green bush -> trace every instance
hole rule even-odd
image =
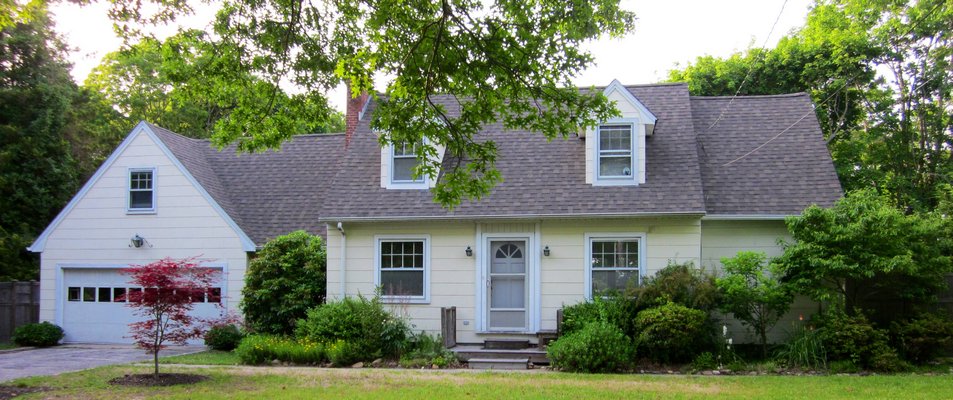
[[[269,363],[275,360],[288,363],[314,365],[325,362],[328,358],[325,350],[325,346],[320,343],[304,340],[297,340],[265,334],[261,335],[249,335],[242,339],[235,351],[242,363],[250,365],[259,365]]]
[[[64,331],[58,326],[49,322],[41,322],[22,325],[15,329],[12,338],[13,342],[20,346],[26,346],[45,347],[57,345],[64,336]]]
[[[706,370],[711,370],[717,368],[718,366],[717,360],[716,360],[714,355],[710,352],[704,352],[695,357],[691,364],[690,369],[695,372]]]
[[[299,319],[305,318],[308,310],[323,303],[326,295],[326,254],[324,242],[319,236],[313,236],[301,230],[286,235],[277,237],[265,245],[249,263],[242,295],[241,308],[247,325],[257,332],[284,335],[290,335],[295,329],[294,323]]]
[[[236,348],[244,336],[244,335],[238,327],[232,324],[226,325],[216,325],[209,329],[209,330],[204,337],[204,344],[215,350],[226,351],[230,351]]]
[[[367,358],[366,354],[362,348],[352,343],[342,339],[339,339],[328,345],[326,349],[328,358],[332,364],[332,365],[340,367],[349,366],[357,362],[366,360]]]
[[[560,335],[567,335],[580,330],[589,323],[599,321],[607,322],[618,327],[630,338],[637,336],[637,328],[634,322],[638,310],[633,300],[625,296],[616,294],[605,298],[595,297],[591,300],[563,308],[563,318],[560,330]]]
[[[859,312],[852,316],[837,310],[832,310],[821,317],[821,327],[818,332],[825,349],[830,360],[848,360],[859,367],[885,372],[895,372],[905,370],[909,368],[899,357],[894,349],[888,345],[888,336],[886,331],[874,327],[864,315]]]
[[[457,360],[455,354],[444,346],[441,336],[432,336],[422,331],[419,335],[414,335],[408,339],[406,352],[402,354],[399,363],[403,368],[411,368],[430,367],[435,365],[442,368],[454,364]]]
[[[918,364],[923,364],[931,361],[942,355],[949,353],[953,345],[953,321],[946,317],[934,314],[924,314],[915,319],[892,324],[891,331],[898,348],[905,359]]]
[[[802,326],[796,326],[795,330],[790,339],[784,344],[780,348],[775,356],[777,361],[788,368],[796,368],[804,370],[822,370],[826,368],[827,362],[827,355],[820,336],[815,329],[806,329]]]
[[[653,276],[647,279],[642,286],[629,290],[627,294],[637,299],[637,309],[642,310],[672,302],[691,308],[702,310],[708,312],[718,307],[720,299],[719,291],[716,285],[714,276],[699,268],[695,268],[692,262],[680,263],[670,262],[666,267],[660,270]]]
[[[359,295],[357,298],[350,297],[319,306],[307,312],[307,319],[299,320],[295,333],[296,337],[316,342],[336,344],[340,341],[346,342],[348,357],[353,355],[357,361],[369,361],[379,357],[398,358],[406,346],[407,339],[410,335],[410,329],[406,321],[393,315],[385,309],[378,296],[368,299]]]
[[[579,330],[570,334],[563,336],[550,344],[547,351],[553,366],[565,371],[576,372],[618,372],[627,369],[634,354],[634,347],[632,343],[619,328],[605,321],[598,321],[589,323]]]
[[[707,348],[711,347],[713,330],[707,314],[703,311],[686,307],[681,304],[669,303],[642,311],[636,316],[636,324],[642,329],[637,341],[640,352],[655,361],[663,363],[678,362],[688,362]]]

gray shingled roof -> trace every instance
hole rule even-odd
[[[249,154],[238,154],[232,146],[218,152],[207,140],[190,139],[154,125],[149,125],[160,139],[257,246],[279,235],[300,229],[325,236],[325,224],[318,221],[318,213],[330,182],[337,169],[337,155],[344,150],[344,136],[340,134],[296,136],[283,144],[280,150]]]
[[[152,125],[160,139],[256,244],[298,228],[324,235],[324,221],[448,218],[611,216],[671,214],[769,216],[796,214],[812,203],[828,207],[843,194],[808,97],[804,94],[738,97],[730,103],[727,97],[689,97],[686,84],[627,85],[628,90],[659,118],[653,135],[646,139],[646,182],[637,186],[595,187],[585,183],[585,139],[576,137],[548,142],[542,135],[525,131],[507,131],[499,124],[487,126],[477,140],[495,140],[499,151],[497,165],[505,180],[484,200],[464,203],[450,213],[434,203],[428,190],[385,190],[380,186],[380,148],[366,118],[360,123],[346,152],[343,135],[298,135],[279,150],[256,154],[236,154],[233,148],[218,152],[205,140],[189,139]],[[439,99],[453,115],[457,104],[447,98]],[[376,107],[370,104],[367,115]],[[717,124],[711,125],[724,112]]]
[[[729,97],[692,97],[691,102],[702,170],[706,208],[709,215],[796,215],[809,205],[831,206],[843,193],[808,94],[801,94],[737,97],[728,107]]]

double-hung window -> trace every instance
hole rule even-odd
[[[644,237],[634,235],[623,237],[603,237],[593,236],[588,238],[589,267],[587,272],[590,284],[588,290],[589,297],[624,291],[627,287],[639,285],[644,256],[643,251]]]
[[[615,124],[611,125],[601,125],[598,129],[598,180],[632,180],[634,175],[635,142],[633,132],[633,126],[629,124]]]
[[[377,283],[380,287],[382,296],[386,299],[397,300],[404,300],[412,302],[427,302],[429,293],[428,285],[429,251],[428,238],[424,237],[402,238],[377,238],[377,258],[378,270]]]
[[[129,175],[128,211],[133,213],[142,212],[155,212],[155,169],[131,169]]]
[[[415,169],[419,163],[416,153],[417,144],[396,144],[392,146],[392,183],[421,183],[425,181],[423,176],[414,177]]]

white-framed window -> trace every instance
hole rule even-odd
[[[408,144],[396,144],[392,146],[391,179],[392,183],[404,183],[409,184],[420,183],[424,183],[424,176],[414,177],[415,168],[421,163],[416,154],[416,150],[419,144]]]
[[[155,212],[155,168],[135,168],[129,170],[129,184],[127,210],[131,213],[150,213]]]
[[[627,287],[640,285],[645,263],[645,234],[640,233],[624,234],[611,233],[613,234],[586,234],[586,292],[587,298],[615,292],[624,291]]]
[[[396,302],[423,303],[429,302],[429,275],[430,261],[429,236],[377,236],[376,241],[376,269],[375,284],[380,288],[383,299]]]
[[[605,124],[599,126],[597,130],[597,180],[608,180],[631,181],[635,180],[636,171],[635,167],[636,141],[632,124]]]

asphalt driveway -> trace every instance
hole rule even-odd
[[[107,365],[146,361],[150,361],[151,357],[142,350],[130,345],[80,344],[68,344],[49,348],[39,348],[26,350],[6,352],[0,352],[0,382],[31,376],[58,375],[62,373],[87,369]],[[204,346],[171,346],[161,352],[159,356],[166,356],[190,353],[206,350]]]

